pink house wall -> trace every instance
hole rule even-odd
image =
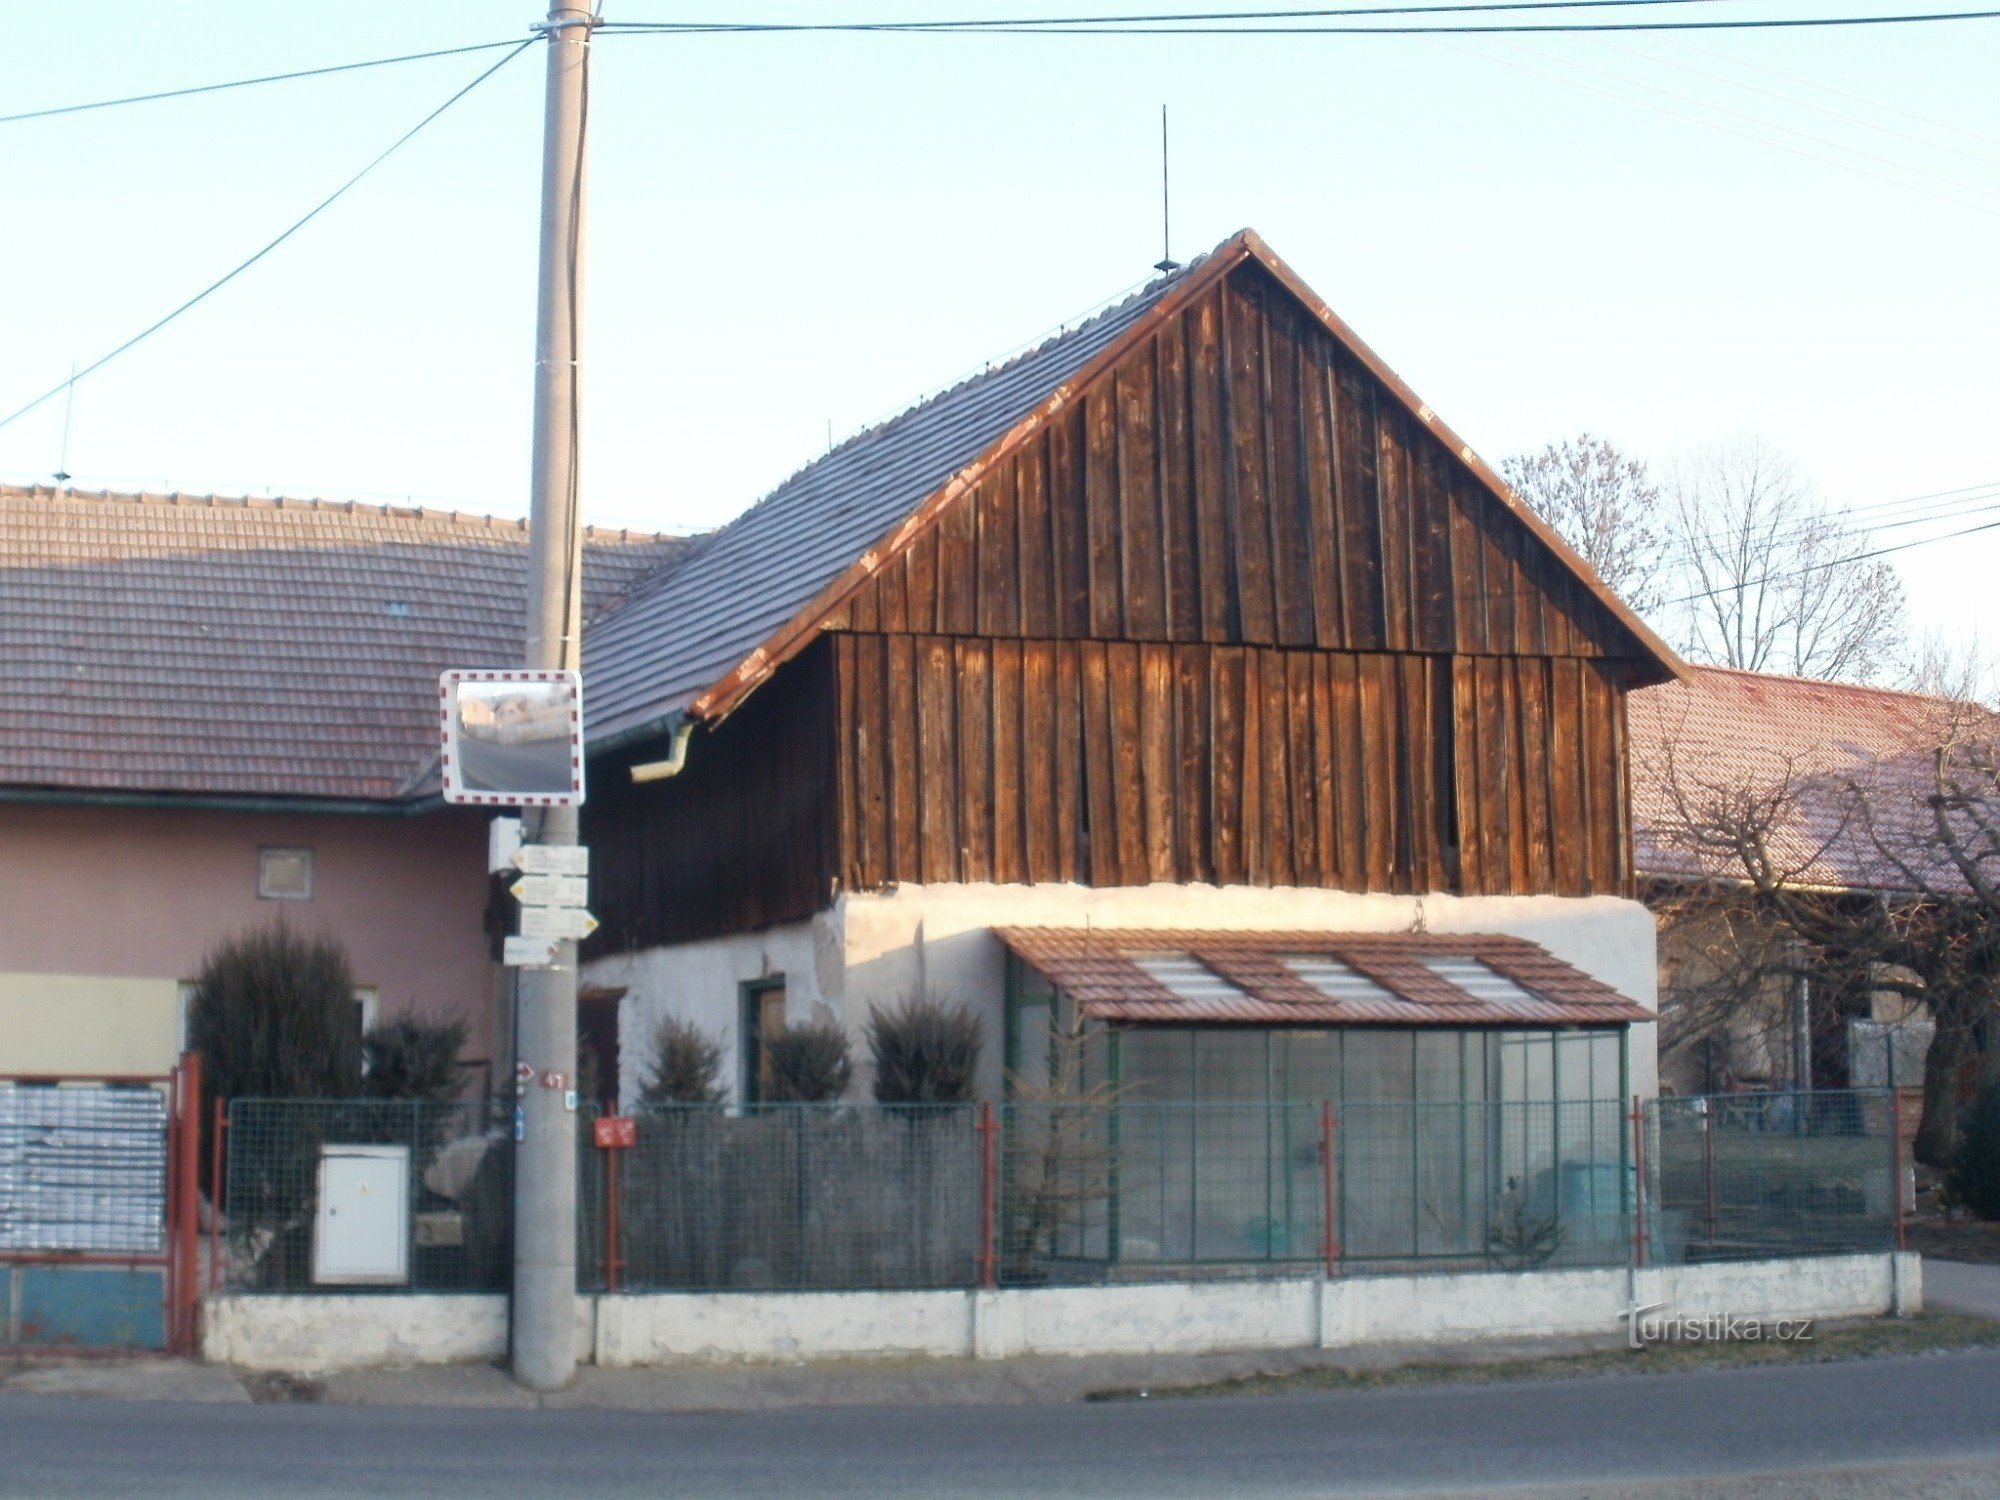
[[[415,817],[303,815],[14,804],[0,807],[0,971],[179,979],[193,978],[206,951],[222,938],[284,918],[303,930],[331,934],[346,946],[358,984],[377,988],[383,1018],[407,1012],[462,1017],[471,1031],[466,1055],[491,1060],[496,1042],[496,1000],[501,972],[490,960],[482,923],[488,897],[485,814],[448,810]],[[314,888],[311,900],[265,900],[257,897],[259,846],[308,847],[314,850]]]

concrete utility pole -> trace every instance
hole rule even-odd
[[[586,9],[558,5],[543,27],[548,42],[536,365],[526,666],[538,669],[577,669],[580,661],[581,575],[578,418],[587,63],[592,16]],[[577,1004],[576,943],[559,943],[552,967],[519,969],[515,1056],[537,1075],[520,1097],[525,1117],[516,1152],[511,1346],[516,1381],[537,1392],[563,1388],[575,1375],[575,1335],[577,1158],[575,1096]],[[579,818],[574,808],[549,808],[541,813],[538,843],[576,844]],[[554,1073],[561,1086],[541,1086]]]

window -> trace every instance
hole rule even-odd
[[[291,900],[311,900],[313,895],[314,867],[313,849],[307,848],[261,847],[259,853],[257,893],[260,899]]]
[[[744,1104],[756,1104],[768,1098],[770,1090],[770,1067],[765,1041],[786,1026],[786,982],[783,974],[762,980],[747,982],[740,986],[741,1023],[740,1027],[742,1068],[741,1093]]]

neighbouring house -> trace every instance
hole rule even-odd
[[[1718,898],[1749,884],[1746,856],[1763,864],[1772,880],[1831,898],[1869,902],[1910,898],[1919,886],[1949,891],[1961,880],[1942,848],[1927,846],[1928,801],[1935,776],[1935,755],[1971,709],[1949,699],[1882,688],[1704,666],[1632,696],[1630,714],[1637,864],[1644,896],[1660,913],[1661,1073],[1664,1087],[1689,1094],[1728,1089],[1920,1085],[1934,1028],[1926,1002],[1882,983],[1882,973],[1814,958],[1782,923],[1756,917],[1749,902]]]
[[[211,945],[248,928],[280,920],[338,937],[354,961],[358,1021],[410,1011],[467,1021],[469,1069],[507,1052],[507,983],[492,951],[500,919],[486,872],[486,816],[441,805],[436,786],[436,678],[441,668],[514,665],[521,653],[528,534],[522,523],[454,513],[338,503],[0,488],[0,650],[8,685],[0,704],[0,1073],[162,1073],[180,1048],[182,992]],[[683,553],[680,539],[596,532],[587,541],[587,591],[596,608]]]
[[[663,1013],[687,1017],[726,1041],[732,1096],[755,1099],[762,1041],[776,1027],[827,1014],[857,1032],[874,1008],[914,992],[966,1000],[986,1022],[985,1093],[1042,1069],[1052,1031],[1078,1023],[1119,1086],[1157,1101],[1566,1101],[1608,1104],[1613,1161],[1624,1097],[1654,1091],[1655,924],[1635,895],[1625,704],[1629,690],[1674,679],[1675,656],[1254,233],[1246,232],[1118,306],[840,446],[805,468],[594,627],[584,648],[594,908],[604,925],[586,949],[586,979],[622,1000],[628,1060]]]

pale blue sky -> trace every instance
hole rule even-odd
[[[1158,106],[1174,113],[1174,253],[1183,258],[1250,224],[1489,458],[1588,428],[1650,457],[1733,432],[1767,435],[1840,501],[1859,505],[1999,480],[2000,22],[1677,39],[603,37],[594,72],[585,475],[587,515],[602,523],[682,530],[727,519],[838,436],[892,412],[1144,278],[1159,253]],[[209,303],[77,389],[68,463],[78,485],[391,498],[513,514],[525,509],[541,75],[534,51],[478,90],[332,210]],[[1,127],[0,413],[104,352],[258,247],[490,61],[487,54]],[[7,5],[0,112],[526,33],[540,8],[495,0],[240,7],[83,0],[33,7]],[[2000,531],[1900,557],[1919,625],[1959,632],[2000,622],[1987,580],[2000,570]],[[612,20],[913,14],[885,0],[805,5],[607,0]],[[0,479],[31,483],[58,467],[61,400],[0,432]],[[1748,0],[1711,8],[1767,15],[1920,8],[1910,0]],[[959,1],[926,14],[1019,13],[1024,7]]]

